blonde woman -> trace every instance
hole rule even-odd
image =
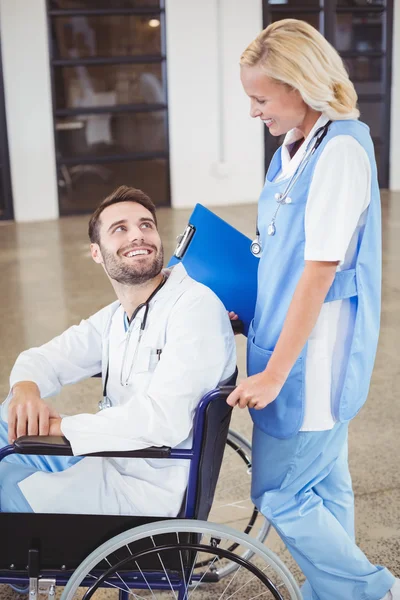
[[[348,424],[366,401],[379,333],[381,272],[381,236],[380,201],[374,151],[368,127],[358,120],[357,95],[340,58],[331,45],[309,24],[290,18],[270,25],[250,45],[241,56],[241,81],[251,103],[251,116],[262,120],[273,136],[286,135],[283,143],[272,159],[259,201],[256,239],[252,250],[260,255],[256,312],[248,338],[248,376],[228,398],[230,405],[249,406],[254,421],[252,494],[254,502],[275,527],[308,579],[302,591],[306,600],[379,600],[400,599],[400,583],[387,569],[372,565],[354,542],[354,515],[353,494],[347,459]]]

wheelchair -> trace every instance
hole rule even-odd
[[[227,384],[203,396],[196,410],[193,427],[193,441],[190,449],[154,447],[134,451],[96,453],[89,456],[171,459],[190,460],[188,485],[181,513],[177,518],[74,514],[0,513],[0,530],[2,534],[0,549],[0,584],[7,584],[18,590],[28,586],[29,600],[54,599],[57,586],[64,587],[60,600],[103,598],[102,594],[118,594],[118,600],[139,599],[177,600],[230,599],[250,600],[261,597],[282,600],[301,600],[301,593],[292,575],[279,558],[262,543],[268,533],[269,525],[264,519],[254,538],[254,526],[259,516],[255,508],[250,506],[250,520],[247,513],[248,507],[243,507],[243,533],[223,523],[211,522],[220,507],[226,524],[231,519],[229,508],[237,505],[237,489],[251,471],[251,445],[238,434],[229,430],[232,409],[225,402],[236,381],[237,371]],[[64,437],[24,436],[0,450],[0,460],[11,454],[72,455],[70,444]],[[233,467],[239,482],[227,490],[219,478],[225,448],[232,453],[245,473]]]

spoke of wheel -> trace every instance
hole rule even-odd
[[[194,571],[197,562],[198,552],[196,552],[196,554],[194,558],[190,574],[188,580],[185,585],[185,595],[183,599],[184,600],[188,600],[188,590]],[[199,543],[201,543],[203,538],[203,534],[200,534],[200,538]]]
[[[223,591],[218,600],[221,600],[225,594],[228,589],[231,585],[239,572],[242,568],[242,565],[240,565],[238,569],[235,571],[233,576]]]
[[[147,579],[141,569],[137,562],[135,560],[135,563],[143,578],[147,586],[150,591],[153,598],[155,598],[155,596],[152,589],[151,588],[147,580]]]
[[[247,498],[243,498],[243,499],[232,502],[228,502],[223,504],[220,504],[216,506],[213,506],[212,509],[214,510],[227,507],[239,507],[244,510],[248,507],[244,506],[240,507],[240,504],[244,502],[247,502],[248,500]]]
[[[157,555],[159,559],[164,572],[169,584],[175,600],[178,600],[175,592],[171,583],[170,579],[166,570],[163,562],[159,553],[157,551]],[[156,544],[155,544],[153,536],[150,536],[150,538],[153,544],[154,548],[156,548]]]
[[[246,587],[249,583],[255,579],[257,579],[256,575],[253,575],[250,579],[239,588],[232,594],[225,599],[228,600],[229,600],[234,596],[240,591]],[[261,572],[263,573],[270,565],[267,565]]]
[[[193,590],[189,593],[188,598],[188,600],[189,600],[192,595],[196,590],[203,580],[206,575],[219,557],[216,555],[213,560],[209,563],[207,570],[205,571],[200,579],[197,583]]]
[[[119,571],[115,571],[115,573],[119,579],[125,587],[127,592],[137,597],[138,597],[137,595],[132,592],[126,583],[122,578],[118,572]],[[106,561],[108,565],[112,568],[113,566],[109,560],[107,559],[109,558],[105,558]]]
[[[180,549],[179,551],[180,559],[182,571],[182,575],[185,588],[185,590],[187,590],[187,586],[188,587],[186,582],[185,571],[183,563],[182,553]],[[180,545],[179,534],[180,533],[176,532],[177,542],[178,542],[178,546]],[[197,552],[196,555],[197,557]]]
[[[123,592],[126,592],[126,590],[119,586],[109,581],[105,580],[105,583],[109,586],[119,590]],[[141,596],[139,596],[137,595],[128,588],[128,590],[129,594],[134,596],[134,598],[136,598],[140,600],[146,600]],[[92,578],[96,580],[97,582],[98,578],[93,575],[89,573],[87,576]]]
[[[145,582],[153,597],[155,598],[155,596],[148,582],[148,581],[140,567],[136,560],[135,562],[136,566],[139,571],[141,574]],[[125,545],[130,555],[133,556],[133,554],[128,544]]]
[[[262,593],[255,595],[257,596],[253,596],[248,600],[255,600],[255,599],[260,597],[268,593],[270,593],[269,590],[265,590],[267,591],[261,592]]]

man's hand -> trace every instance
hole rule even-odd
[[[60,417],[57,411],[47,405],[41,398],[38,386],[34,382],[26,381],[17,383],[13,387],[13,397],[8,408],[8,438],[10,443],[13,443],[18,437],[26,435],[49,435],[50,422],[50,418],[58,418]]]
[[[276,399],[283,385],[284,381],[279,381],[269,374],[267,370],[264,372],[251,376],[240,383],[230,395],[227,400],[228,404],[233,407],[237,405],[241,408],[249,407],[259,410],[264,408]]]
[[[56,436],[63,436],[63,434],[61,428],[61,417],[51,417],[50,420],[49,431],[49,435]]]

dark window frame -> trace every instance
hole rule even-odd
[[[267,27],[271,22],[271,16],[275,13],[287,13],[288,19],[293,14],[320,14],[320,31],[333,46],[336,14],[349,13],[353,14],[374,13],[386,15],[383,22],[383,48],[379,51],[363,51],[351,50],[338,52],[343,59],[360,57],[381,58],[383,62],[383,89],[381,93],[373,94],[358,94],[359,103],[368,102],[382,102],[382,108],[384,112],[384,118],[382,128],[382,137],[375,141],[381,148],[381,158],[379,168],[379,182],[381,188],[388,188],[390,179],[390,126],[391,104],[392,58],[393,14],[393,0],[386,0],[385,4],[380,5],[347,7],[338,5],[337,0],[320,0],[320,6],[310,7],[292,6],[275,4],[269,4],[267,0],[263,0],[263,28]],[[265,157],[265,172],[267,170],[277,144],[266,131],[264,135]]]
[[[171,206],[171,188],[169,140],[169,121],[167,79],[166,35],[165,0],[160,0],[159,7],[151,7],[91,9],[50,9],[50,0],[46,0],[49,55],[51,78],[54,144],[55,142],[57,173],[64,166],[83,164],[98,164],[161,159],[166,160],[166,206]],[[63,16],[114,16],[117,15],[135,15],[155,17],[160,19],[161,55],[119,56],[81,58],[75,59],[62,59],[53,57],[53,18]],[[90,114],[114,113],[132,113],[155,112],[161,110],[166,110],[165,123],[166,151],[158,151],[140,152],[106,155],[93,155],[87,154],[77,157],[59,157],[57,150],[59,146],[56,125],[57,118],[71,116]],[[150,64],[159,63],[161,67],[162,86],[165,93],[166,103],[148,104],[137,103],[77,108],[57,108],[56,101],[55,76],[55,70],[60,67],[72,67],[82,65],[94,65],[98,66],[118,64]],[[59,192],[59,205],[60,215],[85,214],[91,210],[79,209],[72,211],[62,209]]]
[[[0,46],[0,122],[2,125],[0,128],[0,153],[1,193],[4,200],[4,208],[0,209],[0,220],[10,220],[14,219],[11,178],[10,169],[8,139],[5,103],[3,73],[2,62],[1,43]]]

